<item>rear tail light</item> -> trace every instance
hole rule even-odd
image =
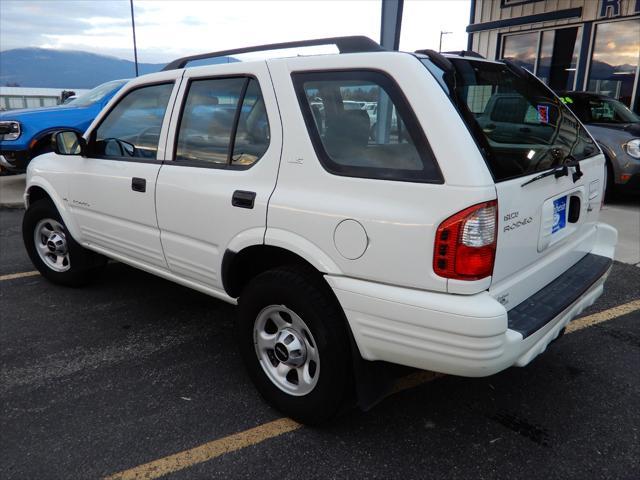
[[[477,280],[492,275],[494,263],[497,237],[497,201],[493,200],[472,206],[450,217],[440,224],[436,233],[433,267],[436,274],[446,278],[465,280]]]

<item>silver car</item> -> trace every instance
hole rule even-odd
[[[619,101],[601,94],[586,92],[560,92],[558,94],[563,102],[571,108],[600,146],[606,158],[607,164],[607,193],[620,192],[640,194],[640,117]]]

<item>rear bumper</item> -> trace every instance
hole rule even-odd
[[[595,262],[600,268],[596,274],[581,278],[572,267],[547,287],[554,289],[554,283],[573,286],[571,297],[556,302],[557,312],[544,307],[550,297],[541,290],[521,304],[527,305],[529,317],[538,311],[545,316],[544,322],[537,318],[535,328],[524,329],[514,321],[516,308],[509,312],[487,292],[465,296],[421,291],[385,285],[342,277],[326,276],[343,308],[362,358],[369,360],[381,360],[422,369],[463,376],[476,377],[491,375],[511,366],[524,366],[545,350],[571,320],[594,302],[603,293],[603,286],[610,270],[616,237],[615,230],[606,225],[598,225],[601,229],[596,249],[577,263],[587,267],[586,263]]]

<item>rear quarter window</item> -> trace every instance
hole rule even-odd
[[[308,131],[317,155],[325,169],[333,174],[366,178],[418,182],[443,183],[442,177],[431,150],[415,116],[397,85],[391,78],[381,72],[365,70],[308,72],[292,74],[298,98]]]

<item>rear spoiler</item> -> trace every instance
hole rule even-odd
[[[426,55],[435,65],[441,69],[446,72],[454,72],[454,67],[453,63],[442,54],[430,49],[425,49],[423,50],[416,50],[414,53]]]
[[[462,50],[460,51],[450,51],[444,52],[442,53],[448,54],[455,55],[463,57],[470,57],[475,58],[486,59],[487,58],[478,53],[470,50]]]

